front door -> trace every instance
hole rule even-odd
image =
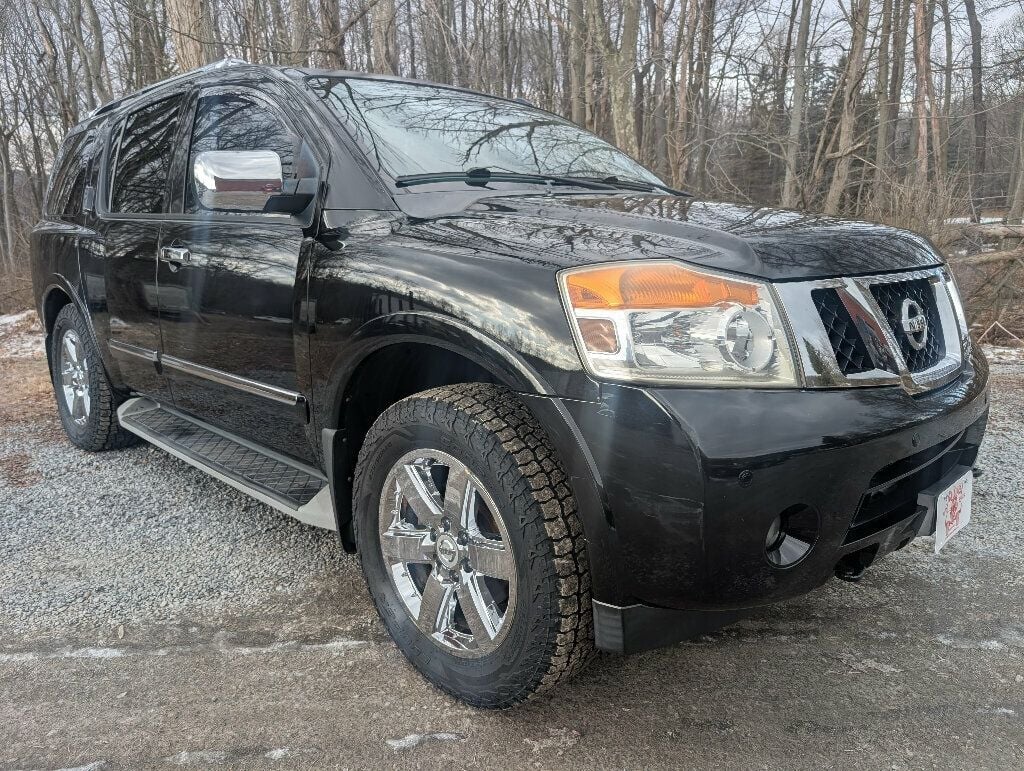
[[[125,384],[133,390],[166,402],[171,398],[166,379],[157,372],[156,361],[160,347],[159,308],[157,282],[157,257],[169,190],[169,168],[184,101],[182,93],[151,102],[129,114],[113,127],[109,149],[108,172],[102,192],[97,194],[97,238],[93,244],[85,279],[97,284],[101,270],[105,297],[94,288],[87,287],[91,305],[102,305],[102,310],[94,311],[97,321],[104,329],[111,354]]]
[[[199,200],[193,177],[195,155],[205,151],[237,151],[270,150],[280,154],[284,173],[291,173],[296,137],[273,106],[259,94],[236,87],[201,91],[197,100],[187,163],[183,165],[182,212],[164,226],[158,265],[163,370],[171,381],[176,407],[256,443],[307,461],[314,457],[307,437],[308,409],[297,363],[307,358],[305,336],[297,328],[300,305],[305,296],[305,285],[298,277],[300,258],[306,239],[303,226],[290,215],[210,209]]]

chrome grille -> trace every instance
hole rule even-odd
[[[961,373],[969,343],[955,310],[951,292],[956,291],[943,267],[896,273],[773,284],[773,288],[788,320],[803,387],[816,388],[899,385],[911,395],[947,384]],[[920,330],[913,332],[921,350],[910,344],[902,322],[903,303],[909,296],[921,309],[910,307],[908,312],[927,321],[928,336],[922,341]]]
[[[821,318],[841,372],[846,375],[871,370],[874,366],[863,340],[856,328],[850,315],[835,289],[815,289],[810,293]]]
[[[926,277],[905,281],[892,281],[872,284],[870,289],[893,333],[910,372],[920,372],[933,366],[942,359],[945,353],[943,332],[936,306],[936,298],[934,286]],[[910,338],[904,331],[902,325],[902,314],[903,304],[906,299],[912,300],[924,310],[928,331],[922,348],[918,349],[911,344]]]

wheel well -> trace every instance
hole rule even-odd
[[[71,303],[71,297],[60,289],[54,288],[45,297],[43,305],[43,319],[45,331],[48,336],[51,332],[58,315],[63,307]]]
[[[340,404],[337,424],[340,428],[340,451],[334,454],[334,478],[339,530],[346,549],[354,550],[350,534],[352,474],[363,442],[372,424],[388,407],[406,397],[431,388],[469,382],[499,383],[489,370],[465,356],[440,346],[422,343],[394,343],[373,353],[361,362],[348,382]]]

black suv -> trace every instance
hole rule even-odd
[[[971,343],[957,291],[933,246],[911,232],[793,212],[701,201],[674,190],[614,147],[554,115],[525,104],[446,86],[359,74],[267,67],[229,60],[167,81],[101,108],[70,133],[55,164],[43,219],[33,233],[34,282],[61,420],[73,443],[91,451],[124,446],[138,436],[305,523],[336,530],[346,550],[357,551],[380,618],[408,658],[433,683],[476,706],[508,706],[552,686],[580,668],[596,649],[627,653],[670,643],[728,623],[752,607],[805,593],[835,574],[854,580],[876,558],[934,532],[938,546],[968,520],[971,473],[987,418],[987,367]]]

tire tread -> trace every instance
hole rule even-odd
[[[57,406],[69,437],[76,446],[89,451],[102,451],[120,449],[138,444],[139,438],[121,426],[117,417],[117,409],[124,400],[115,390],[109,380],[103,363],[96,349],[92,335],[77,308],[70,302],[60,310],[54,322],[51,346],[51,374]],[[93,398],[91,409],[96,418],[87,422],[87,431],[81,435],[74,435],[67,427],[63,404],[59,390],[57,372],[59,357],[58,345],[64,328],[73,328],[81,339],[91,373],[96,373],[96,377],[90,383],[90,394]]]
[[[533,671],[523,672],[517,690],[510,689],[475,700],[437,683],[442,689],[479,706],[504,707],[543,694],[581,670],[594,655],[592,611],[586,545],[576,501],[565,473],[542,426],[511,390],[491,384],[468,383],[436,388],[413,395],[389,407],[374,423],[364,441],[363,448],[370,447],[395,428],[425,421],[442,425],[467,439],[498,472],[507,490],[514,490],[511,510],[526,518],[521,525],[533,522],[542,525],[546,538],[529,557],[547,568],[546,580],[553,588],[554,600],[539,623],[538,636],[548,641],[546,649],[531,657]],[[354,500],[360,500],[362,480],[368,478],[367,467],[371,453],[361,451],[354,475]]]

